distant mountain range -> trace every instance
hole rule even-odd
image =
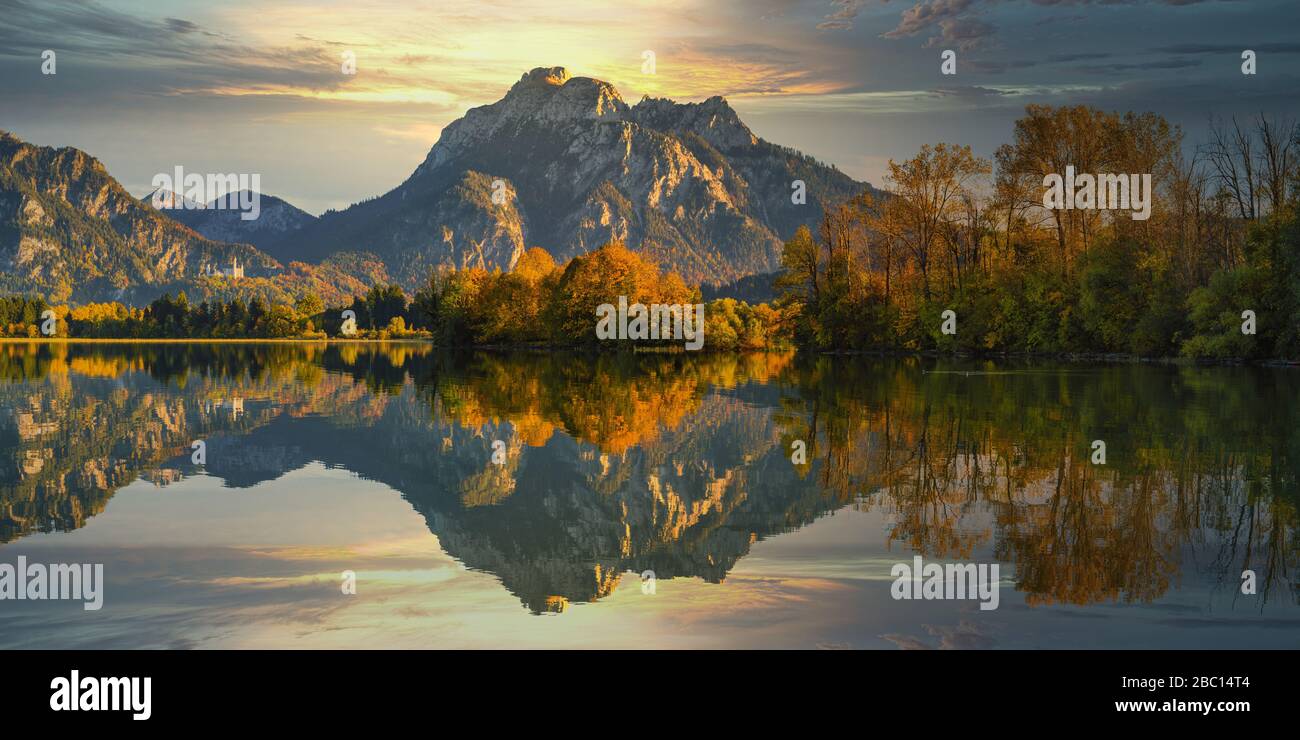
[[[781,245],[802,223],[817,227],[823,205],[842,201],[871,187],[800,153],[757,138],[720,96],[689,105],[649,97],[630,107],[607,82],[570,75],[559,67],[530,70],[499,102],[473,109],[446,127],[422,164],[400,186],[381,196],[317,218],[277,197],[261,194],[259,218],[242,221],[239,210],[189,202],[166,190],[133,199],[94,157],[75,149],[38,147],[0,131],[0,292],[40,292],[56,300],[146,302],[165,290],[186,290],[199,299],[252,291],[280,301],[309,290],[336,301],[374,281],[394,279],[413,291],[435,267],[511,269],[527,247],[542,246],[561,262],[617,238],[693,283],[725,284],[779,269]],[[243,268],[246,282],[213,279],[237,260]],[[805,183],[806,204],[791,202],[795,180]]]
[[[244,220],[235,206],[250,194],[243,191],[215,199],[205,204],[195,204],[170,191],[159,189],[142,198],[146,203],[163,205],[160,209],[172,218],[208,238],[219,241],[248,243],[265,250],[282,241],[285,237],[317,220],[314,216],[273,195],[259,194],[259,213],[256,219]]]

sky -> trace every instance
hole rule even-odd
[[[182,166],[191,173],[259,173],[263,189],[315,214],[379,195],[402,182],[423,159],[443,128],[472,107],[496,102],[529,68],[557,66],[612,83],[630,104],[647,95],[691,102],[722,94],[758,136],[802,151],[879,186],[888,160],[910,157],[922,144],[943,141],[970,145],[986,158],[1006,139],[1026,103],[1093,105],[1108,110],[1154,111],[1183,127],[1190,147],[1204,140],[1210,117],[1268,115],[1295,118],[1300,108],[1300,3],[1293,0],[547,0],[448,0],[440,2],[100,2],[0,0],[0,128],[38,145],[78,147],[99,158],[134,195],[147,194],[154,175]],[[956,52],[956,75],[940,74],[941,52]],[[1257,74],[1241,74],[1244,49],[1256,51]],[[56,74],[42,74],[43,51],[55,51]],[[356,59],[356,74],[343,74],[343,57],[349,51]],[[646,51],[654,53],[653,74],[644,65]]]

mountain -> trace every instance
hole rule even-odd
[[[527,246],[542,246],[562,261],[617,238],[691,281],[726,283],[747,275],[778,270],[781,245],[801,223],[818,224],[822,204],[841,201],[869,188],[826,164],[756,137],[721,96],[686,104],[649,97],[630,107],[610,84],[555,68],[537,68],[525,74],[499,102],[473,109],[446,127],[424,161],[404,183],[380,197],[323,216],[276,245],[278,258],[317,261],[337,252],[361,251],[376,254],[408,288],[421,281],[432,266],[511,268]],[[807,204],[792,204],[792,183],[799,179],[806,184]]]
[[[176,214],[186,209],[192,210],[203,209],[208,207],[204,204],[193,200],[164,188],[158,188],[140,200],[161,211],[165,211],[176,220]]]
[[[778,297],[779,293],[776,286],[776,280],[784,273],[761,273],[743,277],[731,283],[720,285],[705,283],[700,285],[702,297],[706,302],[718,299],[729,298],[746,302],[752,305],[774,302]]]
[[[206,238],[130,195],[107,171],[102,162],[75,148],[36,147],[0,130],[0,292],[39,292],[55,300],[149,300],[178,282],[229,267],[237,259],[249,277],[270,275],[281,269],[277,261],[248,244],[230,244]]]
[[[244,192],[224,196],[205,204],[197,204],[169,191],[160,188],[141,199],[145,203],[162,205],[159,210],[205,237],[218,241],[251,244],[272,255],[276,254],[275,245],[287,235],[315,221],[316,217],[275,196],[258,194],[260,211],[256,219],[244,220],[235,205],[247,198]]]
[[[497,103],[475,108],[447,126],[423,162],[397,189],[318,219],[275,196],[260,195],[260,217],[247,222],[218,202],[199,204],[166,192],[133,199],[96,158],[76,149],[38,147],[0,131],[0,292],[38,292],[55,301],[119,300],[140,305],[167,291],[185,290],[194,301],[257,294],[272,302],[289,302],[306,291],[340,303],[375,279],[393,279],[414,290],[436,266],[511,270],[527,246],[542,246],[561,262],[616,238],[691,282],[721,285],[779,269],[781,245],[802,223],[817,227],[823,204],[837,203],[871,187],[811,158],[756,137],[721,96],[686,104],[651,97],[629,106],[609,83],[570,75],[559,67],[528,71]],[[806,183],[806,204],[792,204],[792,183]],[[238,260],[244,277],[224,278]]]

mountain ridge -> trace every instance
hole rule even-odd
[[[97,159],[80,149],[36,146],[0,130],[0,291],[44,294],[51,300],[147,302],[165,291],[186,290],[200,300],[251,291],[282,302],[309,290],[338,301],[370,279],[395,280],[412,293],[435,268],[511,270],[527,248],[541,245],[560,263],[617,240],[690,283],[720,285],[779,270],[782,245],[800,225],[818,226],[823,205],[841,202],[872,187],[812,158],[758,137],[720,95],[691,104],[647,96],[630,106],[607,81],[569,75],[564,67],[538,67],[524,74],[499,101],[471,109],[444,128],[424,159],[400,185],[381,195],[317,218],[279,198],[261,193],[260,218],[245,222],[237,209],[215,208],[164,192],[162,208],[131,196]],[[806,202],[797,204],[790,196],[796,179],[805,182]]]
[[[76,294],[83,299],[126,298],[134,288],[157,288],[223,267],[238,259],[252,275],[270,275],[280,270],[280,263],[248,244],[234,244],[210,240],[132,196],[95,157],[72,147],[55,148],[32,145],[5,131],[0,131],[0,287],[15,292],[39,291],[60,302]]]
[[[381,196],[323,216],[283,242],[280,259],[319,259],[339,251],[360,250],[424,269],[431,266],[509,270],[527,246],[542,246],[561,262],[612,240],[620,240],[691,282],[726,282],[779,267],[781,245],[801,223],[817,224],[823,203],[841,202],[869,187],[826,165],[755,136],[722,96],[691,104],[650,97],[629,106],[609,82],[571,75],[562,67],[538,67],[524,74],[500,101],[472,108],[445,128],[423,161],[403,183]],[[482,187],[466,188],[466,178],[506,191],[505,203],[482,198]],[[398,266],[392,272],[406,285],[418,283],[424,276]],[[463,221],[433,223],[427,211],[463,214]],[[792,203],[793,181],[805,180],[807,203]]]
[[[271,254],[275,245],[288,235],[315,221],[316,217],[281,198],[269,194],[244,191],[229,193],[205,203],[198,203],[160,187],[139,200],[153,205],[156,197],[163,205],[159,209],[174,220],[215,241],[251,244]],[[259,212],[256,219],[245,220],[236,206],[247,192],[255,194],[259,202]],[[178,200],[183,204],[179,207],[174,205]]]

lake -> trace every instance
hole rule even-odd
[[[102,563],[102,609],[89,611],[77,600],[0,600],[0,647],[9,648],[995,648],[1300,648],[1297,505],[1300,500],[1300,370],[1260,368],[807,356],[792,355],[449,353],[424,344],[152,344],[0,343],[0,563]],[[895,567],[925,563],[998,565],[996,609],[969,599],[897,598]]]

